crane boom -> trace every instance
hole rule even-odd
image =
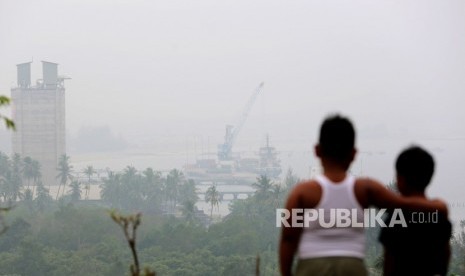
[[[248,101],[236,125],[235,126],[229,125],[226,126],[225,143],[218,145],[218,156],[219,160],[232,160],[232,148],[237,137],[246,120],[253,105],[258,95],[263,88],[264,84],[263,81],[256,89]]]

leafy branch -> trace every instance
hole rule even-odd
[[[9,118],[0,114],[0,120],[2,120],[4,121],[7,128],[8,129],[16,130],[15,129],[15,125],[12,119]],[[1,95],[0,96],[0,107],[3,106],[7,106],[10,104],[10,100],[8,97]]]
[[[131,276],[156,276],[155,272],[154,272],[147,268],[144,269],[144,274],[141,274],[140,268],[139,261],[136,249],[136,235],[138,226],[141,224],[141,213],[136,213],[138,214],[124,216],[120,214],[113,210],[109,213],[114,222],[118,224],[123,229],[124,234],[132,253],[134,263],[130,265]]]

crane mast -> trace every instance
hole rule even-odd
[[[232,148],[237,137],[248,116],[251,109],[258,95],[263,88],[264,84],[263,81],[256,89],[248,101],[236,125],[235,126],[231,125],[227,125],[226,128],[225,139],[223,144],[218,145],[218,156],[219,160],[232,160]]]

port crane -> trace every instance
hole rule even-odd
[[[262,81],[255,90],[252,95],[249,99],[236,125],[226,125],[225,139],[223,144],[218,145],[218,159],[221,161],[232,160],[232,148],[237,137],[248,116],[251,109],[258,95],[263,89],[264,84]]]

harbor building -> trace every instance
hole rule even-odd
[[[16,126],[16,130],[13,134],[12,139],[12,143],[13,153],[17,153],[24,157],[29,156],[39,162],[41,166],[42,180],[44,185],[51,185],[58,184],[57,175],[57,169],[59,158],[66,153],[65,114],[65,92],[64,81],[66,78],[58,75],[58,64],[46,61],[42,61],[42,79],[38,79],[35,84],[31,84],[31,62],[19,64],[17,66],[17,87],[11,88],[12,110],[12,117]]]

